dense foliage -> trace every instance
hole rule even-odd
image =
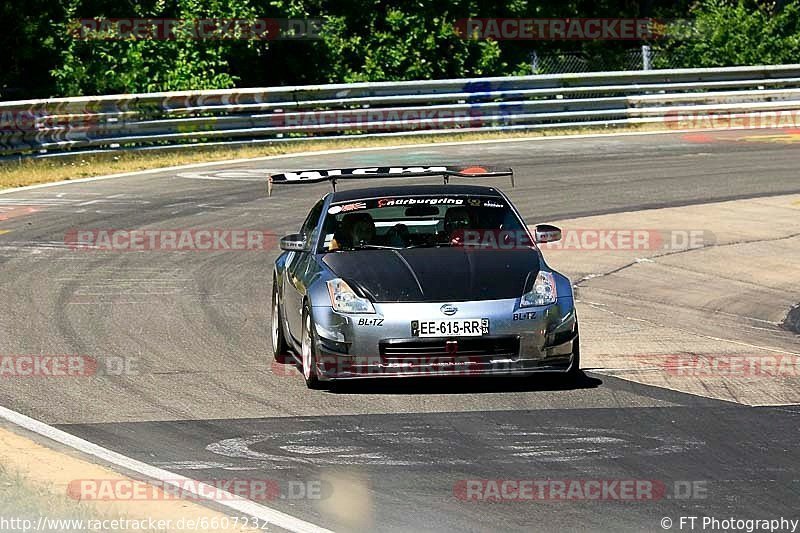
[[[796,63],[800,61],[800,1],[758,3],[741,1],[731,2],[720,0],[703,0],[690,11],[691,28],[676,32],[676,36],[661,45],[660,49],[664,52],[655,63],[656,68],[668,58],[670,65],[665,66],[709,67],[762,64]]]
[[[627,41],[470,40],[458,35],[455,21],[470,17],[649,17],[684,21],[683,31],[653,42],[656,67],[705,66],[795,62],[800,48],[800,0],[762,4],[751,0],[679,0],[597,0],[439,0],[427,3],[421,0],[152,0],[120,2],[113,0],[5,0],[0,9],[7,30],[0,35],[0,99],[173,90],[381,80],[429,79],[454,77],[531,74],[534,54],[579,53],[595,69],[628,68],[624,58],[643,43]],[[77,39],[76,19],[136,18],[205,19],[318,19],[322,23],[318,38],[277,40],[237,39],[139,39],[131,37],[115,39]]]

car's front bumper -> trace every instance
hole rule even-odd
[[[402,303],[377,303],[375,315],[353,315],[337,313],[330,307],[313,307],[317,339],[317,375],[324,380],[394,377],[456,376],[524,374],[539,372],[567,372],[572,364],[573,345],[577,334],[577,320],[571,294],[548,306],[519,309],[519,299],[512,299],[470,302]],[[481,337],[450,337],[420,338],[412,336],[411,325],[412,320],[441,320],[446,318],[489,318],[489,334]],[[453,303],[458,309],[456,314],[448,317],[441,312],[442,305]]]

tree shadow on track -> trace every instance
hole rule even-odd
[[[375,379],[332,383],[329,393],[340,394],[404,394],[408,395],[425,394],[463,394],[562,391],[596,388],[602,384],[602,380],[581,372],[575,379],[569,379],[562,376],[542,374],[521,377],[435,377],[384,379]]]

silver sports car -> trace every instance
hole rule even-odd
[[[283,251],[274,264],[271,331],[274,356],[277,362],[299,364],[308,387],[317,389],[334,380],[389,377],[501,375],[527,375],[538,372],[555,372],[573,379],[579,372],[580,359],[578,325],[570,280],[547,265],[537,244],[561,239],[560,229],[549,225],[536,225],[533,236],[506,195],[494,187],[449,184],[450,177],[478,178],[512,176],[511,169],[431,166],[317,170],[272,175],[269,186],[284,184],[330,181],[335,189],[314,204],[298,233],[283,237],[279,244]],[[442,176],[444,185],[396,185],[336,192],[336,180]]]

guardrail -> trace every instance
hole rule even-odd
[[[120,95],[0,102],[0,154],[36,155],[105,150],[166,148],[204,144],[235,144],[290,142],[355,135],[363,136],[426,135],[454,132],[529,130],[548,128],[623,125],[674,121],[683,114],[712,119],[721,112],[744,117],[759,113],[800,109],[800,64],[791,65],[611,72],[402,82],[365,83]]]

